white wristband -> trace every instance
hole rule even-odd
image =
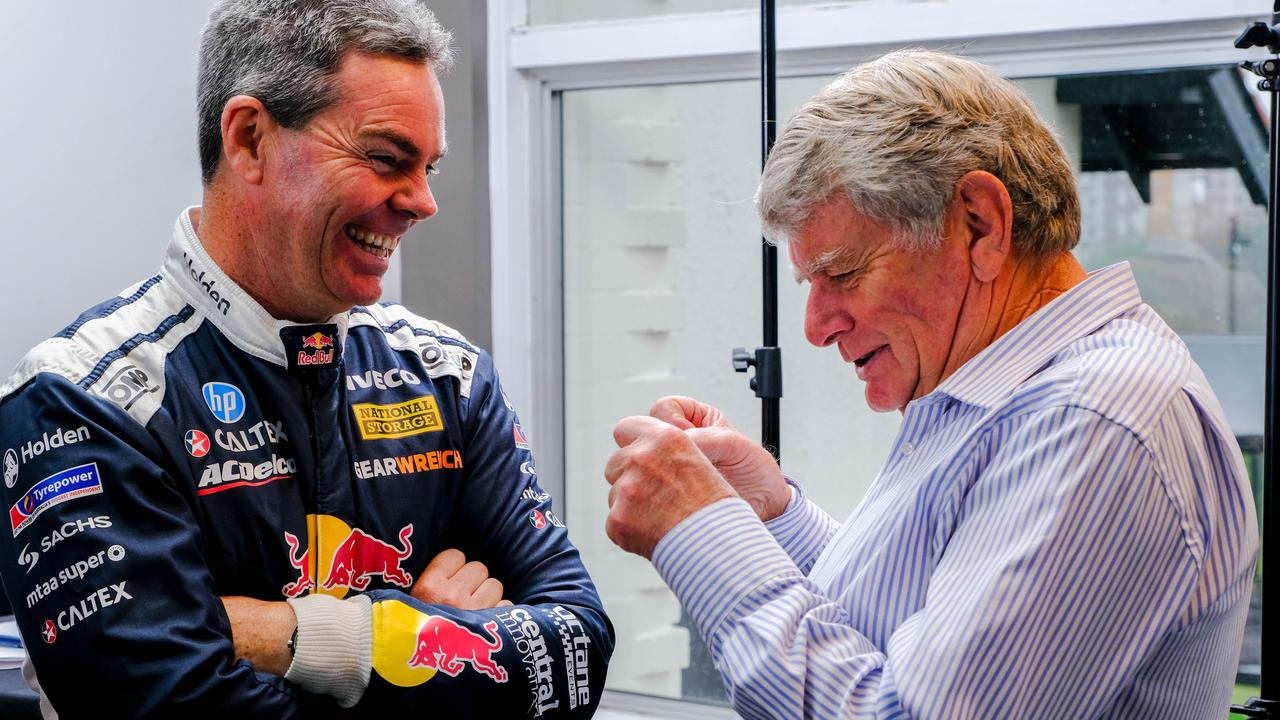
[[[372,623],[371,602],[367,596],[359,595],[343,601],[320,593],[286,600],[294,610],[297,620],[297,632],[293,660],[285,676],[286,680],[309,692],[333,696],[341,707],[349,708],[358,702],[367,687],[371,669]]]

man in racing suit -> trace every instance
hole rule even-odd
[[[27,355],[0,388],[0,439],[9,523],[0,552],[0,570],[40,686],[59,715],[168,716],[236,712],[239,718],[358,715],[427,707],[435,717],[588,717],[598,702],[614,637],[594,588],[537,478],[525,434],[498,381],[491,358],[454,331],[395,305],[375,305],[387,259],[408,227],[437,209],[425,179],[444,152],[443,109],[435,73],[448,63],[448,34],[413,0],[362,0],[318,6],[309,0],[230,0],[216,6],[202,40],[200,88],[204,205],[181,212],[161,272],[87,312]]]

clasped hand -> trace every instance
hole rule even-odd
[[[687,397],[669,396],[655,401],[648,416],[624,417],[614,428],[614,438],[619,447],[605,467],[605,477],[611,486],[608,499],[610,509],[605,529],[610,539],[623,549],[650,559],[658,542],[674,527],[697,510],[726,497],[742,497],[764,521],[783,513],[791,494],[773,457],[759,444],[737,431],[717,408]]]

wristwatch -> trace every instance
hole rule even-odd
[[[298,628],[296,624],[295,627],[287,644],[288,649],[291,657],[295,656],[298,636]]]

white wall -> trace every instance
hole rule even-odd
[[[208,9],[204,2],[5,2],[5,42],[0,43],[0,213],[7,227],[0,245],[0,306],[6,307],[7,324],[0,336],[0,372],[6,373],[27,349],[60,329],[84,309],[111,296],[131,282],[155,273],[178,210],[200,200],[194,124],[195,47]]]

